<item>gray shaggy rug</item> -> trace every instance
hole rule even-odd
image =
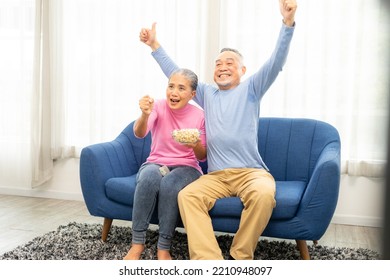
[[[131,227],[112,226],[110,233],[106,242],[101,241],[102,225],[98,224],[70,223],[67,225],[61,226],[56,230],[35,238],[29,242],[1,255],[0,260],[121,260],[126,254],[129,248],[131,241]],[[309,245],[309,251],[312,259],[317,260],[379,260],[380,256],[377,252],[365,249],[335,248],[317,245]],[[300,260],[299,252],[294,243],[282,241],[276,241],[260,240],[255,253],[255,259],[272,260]],[[187,239],[184,233],[176,232],[171,249],[171,254],[174,260],[185,260],[189,259],[187,247]],[[158,231],[148,231],[146,249],[141,259],[156,259],[155,253],[158,235]],[[227,260],[229,254],[229,250],[232,240],[232,236],[228,235],[219,235],[217,238],[223,253]]]

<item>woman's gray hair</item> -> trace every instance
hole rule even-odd
[[[197,88],[198,82],[198,78],[196,74],[191,70],[184,68],[179,68],[172,73],[170,77],[171,77],[176,74],[178,74],[182,75],[187,78],[190,82],[192,90],[196,90]]]

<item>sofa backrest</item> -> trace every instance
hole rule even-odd
[[[338,148],[340,147],[340,140],[338,132],[332,125],[318,120],[299,118],[259,118],[259,141],[258,145],[260,153],[265,163],[277,181],[303,181],[308,182],[320,154],[325,148],[334,145]]]
[[[307,182],[310,177],[321,151],[329,145],[340,145],[340,139],[337,130],[329,124],[318,120],[298,118],[269,118],[263,117],[259,119],[259,128],[258,133],[259,137],[258,148],[263,159],[270,171],[277,181],[303,181]],[[134,136],[133,129],[134,121],[124,129],[120,135],[116,138],[118,145],[124,145],[122,148],[125,154],[123,160],[127,160],[137,163],[131,169],[130,174],[136,173],[139,168],[149,155],[151,142],[150,132],[145,138],[141,139]],[[207,161],[200,163],[205,174],[207,170]]]
[[[133,130],[134,122],[136,121],[133,121],[125,128],[113,142],[123,146],[121,150],[123,150],[124,156],[122,160],[126,160],[128,162],[122,166],[130,166],[129,173],[123,176],[128,176],[137,173],[140,167],[146,160],[149,155],[150,151],[151,141],[151,136],[150,132],[145,138],[139,138],[135,137]]]

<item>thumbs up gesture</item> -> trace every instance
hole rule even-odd
[[[140,41],[151,47],[153,51],[154,51],[160,47],[160,45],[157,39],[156,34],[156,22],[154,22],[151,29],[147,28],[142,28],[139,35]]]

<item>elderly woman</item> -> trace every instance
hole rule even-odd
[[[136,121],[134,127],[134,133],[136,137],[145,137],[150,130],[152,137],[151,152],[145,163],[141,167],[137,175],[137,184],[134,198],[132,232],[132,245],[124,260],[133,260],[140,259],[141,255],[145,248],[146,232],[157,203],[158,207],[159,231],[159,238],[157,246],[157,259],[162,260],[171,259],[170,251],[171,241],[174,234],[179,216],[177,198],[179,191],[202,175],[202,170],[199,164],[199,160],[204,160],[206,156],[205,124],[203,110],[189,103],[196,93],[198,79],[195,73],[187,69],[178,69],[170,76],[166,92],[166,99],[154,101],[150,96],[144,96],[139,103],[142,114]],[[180,139],[185,139],[193,138],[194,141],[179,143]],[[175,138],[171,137],[175,130]],[[181,131],[185,135],[180,135]]]

